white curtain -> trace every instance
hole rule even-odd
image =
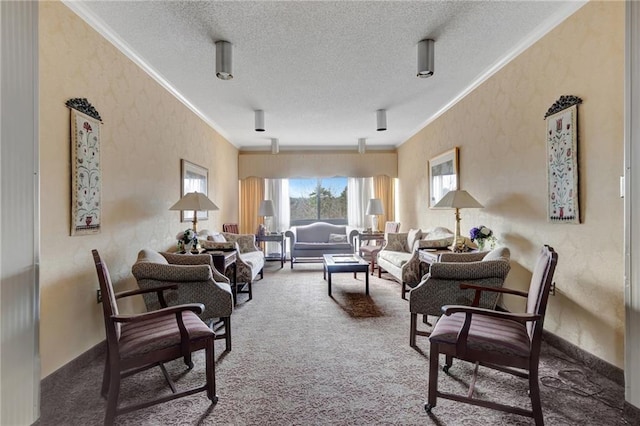
[[[369,201],[373,196],[373,178],[348,178],[347,198],[348,212],[348,225],[356,229],[365,229],[371,225],[370,218],[366,214],[366,209]]]
[[[289,184],[288,179],[265,179],[265,199],[270,199],[273,201],[275,212],[275,216],[271,218],[271,229],[267,229],[272,232],[285,232],[290,226]],[[280,251],[280,245],[276,243],[267,243],[267,253],[272,253]]]

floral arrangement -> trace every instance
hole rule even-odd
[[[198,238],[196,233],[191,229],[186,229],[185,231],[181,232],[177,235],[178,245],[178,249],[183,252],[187,246],[191,245],[192,247],[196,247],[198,243]]]
[[[487,241],[491,243],[491,249],[495,245],[496,239],[491,229],[483,225],[477,227],[473,227],[470,231],[470,238],[472,242],[476,242],[481,250],[484,249],[484,246]]]

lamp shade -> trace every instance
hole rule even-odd
[[[229,80],[233,78],[232,71],[232,50],[231,43],[221,40],[215,42],[216,48],[216,76],[220,79],[225,80]]]
[[[260,216],[275,216],[275,210],[274,205],[272,200],[262,200],[261,203],[259,207],[258,214]]]
[[[436,208],[482,208],[485,207],[481,204],[466,191],[464,190],[453,190],[446,193],[444,197],[433,207]]]
[[[366,215],[380,215],[384,214],[384,210],[383,205],[381,199],[375,198],[369,200],[368,205],[366,211]]]
[[[201,211],[220,210],[207,196],[202,193],[196,192],[191,192],[186,194],[177,202],[168,209],[171,210],[184,210]]]

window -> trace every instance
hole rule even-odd
[[[308,224],[318,221],[323,221],[335,224],[346,225],[348,221],[347,216],[347,177],[331,178],[289,179],[290,219],[292,226]]]

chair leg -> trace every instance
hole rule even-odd
[[[416,340],[417,318],[417,314],[411,312],[410,317],[410,346],[412,347],[416,347]]]
[[[529,372],[529,388],[532,407],[533,416],[535,421],[536,426],[543,426],[544,422],[541,405],[540,393],[538,375],[538,371],[537,366],[535,368],[531,368]]]
[[[249,281],[248,286],[248,300],[252,300],[252,281]],[[261,275],[261,279],[263,278]],[[262,272],[261,273],[262,275]]]
[[[206,365],[206,374],[207,392],[207,396],[214,404],[218,402],[218,397],[216,394],[215,369],[214,356],[214,339],[208,339],[205,349]],[[227,333],[229,332],[227,329]]]
[[[425,405],[425,410],[428,412],[437,405],[437,391],[439,363],[439,349],[438,344],[432,342],[430,346],[429,378],[428,391],[428,401]]]
[[[406,300],[406,296],[405,296],[407,291],[406,290],[406,284],[403,280],[402,285],[402,292],[401,297]]]
[[[260,276],[262,280],[264,277],[264,270],[263,267],[260,271]]]
[[[232,348],[231,329],[231,324],[230,317],[224,317],[223,320],[225,331],[225,342],[226,348],[224,349],[228,352],[230,352]]]
[[[109,387],[106,412],[104,422],[105,425],[113,425],[116,414],[119,393],[120,381],[121,377],[119,371],[115,369],[110,367],[110,372]]]
[[[446,373],[448,373],[450,367],[452,366],[453,358],[451,355],[446,355],[445,358],[445,366],[443,367],[443,371]]]
[[[108,395],[110,384],[109,385],[110,379],[110,366],[108,348],[106,357],[104,370],[103,375],[101,394],[105,399]]]

